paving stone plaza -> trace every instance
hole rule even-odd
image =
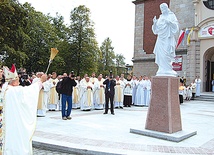
[[[186,101],[180,106],[182,122],[182,131],[197,131],[197,135],[193,136],[178,143],[159,139],[130,133],[130,128],[140,129],[144,129],[147,115],[148,107],[140,107],[132,106],[131,108],[115,109],[115,115],[107,114],[109,115],[103,115],[103,110],[84,111],[76,110],[72,110],[72,120],[61,120],[61,111],[49,112],[47,113],[46,117],[38,117],[36,131],[33,137],[33,146],[40,149],[34,149],[34,155],[47,154],[49,155],[54,154],[58,154],[62,155],[67,154],[109,154],[148,155],[166,155],[170,154],[177,155],[191,154],[208,155],[214,155],[214,134],[213,130],[214,126],[214,101],[204,101],[192,100],[190,101]],[[210,97],[214,95],[213,93],[210,93]],[[45,152],[42,148],[49,150]]]

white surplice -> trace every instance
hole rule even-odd
[[[80,89],[81,93],[80,100],[80,107],[81,105],[80,109],[83,110],[90,110],[94,108],[93,104],[93,84],[89,81],[90,82],[86,82],[85,80],[81,82],[80,87],[81,91]],[[88,87],[88,86],[92,87],[92,89],[86,87]]]
[[[40,90],[39,97],[39,101],[37,111],[37,116],[44,117],[46,114],[48,102],[49,101],[50,91],[51,85],[50,81],[47,81],[42,84],[43,85],[43,89]]]
[[[51,84],[50,94],[49,99],[48,109],[51,110],[55,110],[59,109],[59,96],[57,92],[56,91],[56,86],[59,81],[56,77],[55,79],[50,78],[49,80]]]
[[[77,80],[74,81],[78,84],[74,87],[73,86],[72,99],[72,107],[73,109],[77,109],[80,108],[80,101],[79,103],[80,95],[79,91],[80,89],[80,82]]]
[[[124,82],[120,80],[116,80],[116,85],[114,88],[115,88],[114,104],[114,107],[123,107],[124,93],[125,83]],[[118,86],[117,84],[118,82],[119,84]]]
[[[145,94],[144,95],[146,85],[145,84],[145,80],[142,80],[138,82],[136,94],[135,99],[134,105],[142,106],[145,105],[145,96],[144,98]]]
[[[132,80],[131,82],[133,90],[132,88],[132,104],[134,104],[136,100],[136,93],[138,84],[138,80],[136,79],[137,80]]]
[[[101,87],[102,84],[103,86],[104,79],[99,80],[101,81],[97,80],[94,84],[94,93],[93,91],[94,95],[94,108],[100,110],[104,108],[105,98],[105,91],[104,87]]]
[[[194,95],[199,96],[200,96],[200,89],[201,79],[195,79],[196,87],[196,94]]]
[[[124,95],[131,96],[132,96],[133,87],[132,86],[132,81],[125,80],[127,81],[123,82],[125,83],[124,94]],[[126,86],[128,84],[131,86]]]

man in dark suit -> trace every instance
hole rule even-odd
[[[105,105],[105,110],[104,114],[107,114],[108,113],[109,105],[109,100],[110,98],[111,110],[111,114],[114,115],[114,107],[113,103],[115,91],[114,88],[116,84],[116,81],[114,80],[112,75],[110,75],[103,83],[105,86],[106,84],[105,93],[105,102],[106,100]]]

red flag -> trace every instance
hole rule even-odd
[[[185,33],[185,31],[181,30],[180,33],[176,47],[176,50],[182,41],[184,37]]]

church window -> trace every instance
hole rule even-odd
[[[209,9],[210,9],[214,10],[214,0],[206,0],[208,1],[203,1],[204,5]]]

